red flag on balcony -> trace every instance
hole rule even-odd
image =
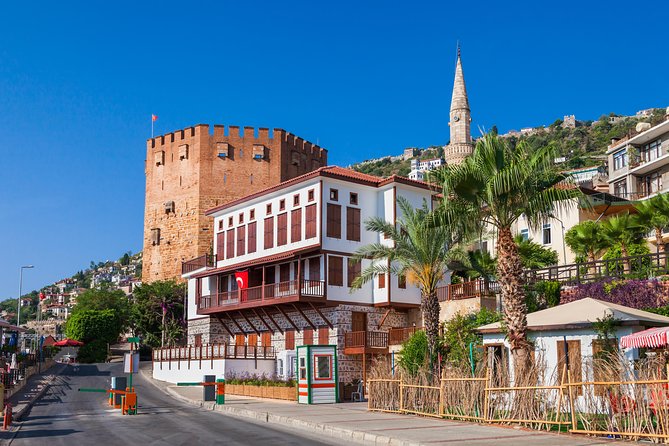
[[[46,297],[45,293],[41,292],[39,294],[39,298],[40,300],[44,300]]]
[[[248,288],[248,270],[244,271],[238,272],[235,272],[235,276],[238,287],[238,289],[242,290]]]

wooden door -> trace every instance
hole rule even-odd
[[[367,331],[367,313],[363,312],[352,312],[352,325],[351,332],[362,331]]]

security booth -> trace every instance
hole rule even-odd
[[[337,369],[337,349],[335,345],[307,345],[297,347],[298,396],[298,403],[303,404],[325,404],[338,402]]]

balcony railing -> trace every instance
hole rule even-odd
[[[210,308],[221,307],[236,305],[247,303],[271,304],[272,302],[282,298],[297,296],[312,297],[325,297],[325,285],[324,281],[310,280],[305,280],[299,281],[300,285],[298,288],[298,281],[293,280],[271,284],[267,284],[236,291],[215,293],[215,294],[201,296],[197,306],[199,310],[205,310]]]
[[[641,278],[654,277],[669,273],[669,253],[653,253],[614,259],[564,265],[525,271],[525,281],[529,284],[544,280],[557,281],[567,285],[572,284],[586,283],[609,278],[620,278],[631,275]]]
[[[349,332],[345,333],[345,348],[360,348],[383,349],[388,348],[389,335],[388,332],[378,331],[357,331],[353,332]]]
[[[459,300],[480,297],[494,296],[499,290],[499,283],[495,281],[486,281],[481,279],[471,281],[452,284],[437,288],[437,297],[440,302],[454,300]]]
[[[276,356],[274,348],[270,346],[230,345],[222,343],[216,344],[208,344],[197,346],[187,346],[158,348],[153,350],[153,362],[159,362],[184,361],[194,361],[224,359],[274,359]]]
[[[389,331],[389,345],[400,345],[410,338],[414,334],[419,331],[423,331],[423,327],[407,327],[405,328],[391,328]]]
[[[185,262],[182,262],[182,274],[186,274],[197,270],[202,268],[214,266],[214,256],[207,254],[203,255]]]

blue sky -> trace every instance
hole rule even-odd
[[[299,2],[62,2],[13,2],[5,4],[0,19],[0,236],[0,299],[18,295],[19,265],[32,263],[36,268],[25,273],[24,290],[35,289],[87,267],[91,260],[116,259],[128,250],[141,250],[143,216],[145,140],[150,136],[150,114],[157,113],[156,134],[200,123],[281,127],[328,148],[330,163],[342,165],[400,151],[405,147],[441,144],[448,142],[448,113],[454,69],[456,41],[460,40],[474,128],[498,126],[501,131],[550,123],[566,114],[592,120],[607,112],[631,114],[642,108],[669,106],[669,60],[666,55],[666,29],[655,18],[668,16],[669,8],[664,2],[647,2],[642,9],[628,2],[551,3],[549,8],[537,2],[416,2],[377,1]]]

